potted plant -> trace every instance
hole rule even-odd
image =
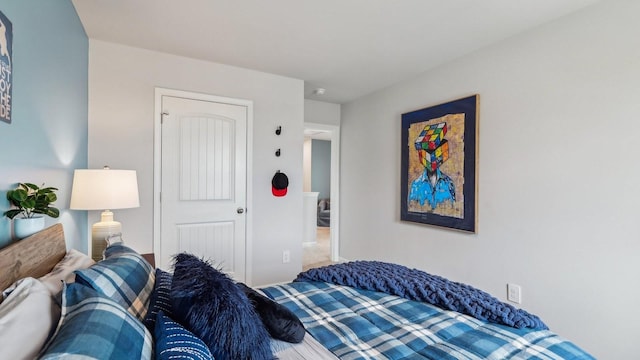
[[[59,210],[50,205],[58,199],[55,193],[58,189],[53,187],[40,187],[31,183],[19,183],[17,189],[7,191],[7,199],[14,208],[4,212],[4,215],[10,219],[14,219],[14,231],[17,238],[22,239],[44,228],[44,214],[56,219],[59,215]]]

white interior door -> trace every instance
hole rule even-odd
[[[182,252],[188,252],[210,260],[216,266],[238,281],[245,281],[246,221],[245,210],[246,206],[247,106],[170,96],[162,96],[161,154],[160,233],[159,266],[168,270],[173,255]]]

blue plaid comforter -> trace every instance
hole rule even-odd
[[[501,325],[488,323],[456,312],[443,310],[431,305],[379,292],[363,290],[321,282],[295,282],[261,289],[268,296],[290,309],[298,316],[312,336],[341,359],[558,359],[595,359],[575,345],[548,330],[517,329]]]

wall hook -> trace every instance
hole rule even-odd
[[[278,126],[275,132],[276,135],[280,135],[282,131],[282,127],[280,126]]]
[[[278,157],[281,155],[281,149],[277,149],[276,153],[275,151],[275,156]]]

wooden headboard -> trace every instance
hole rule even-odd
[[[24,239],[18,241],[0,250],[0,291],[6,288],[12,284],[17,280],[26,277],[33,277],[38,278],[48,273],[66,254],[66,248],[63,227],[60,223],[52,226]]]
[[[64,232],[62,224],[56,224],[22,240],[20,240],[4,248],[0,249],[0,291],[4,290],[16,281],[25,277],[31,277],[38,278],[50,272],[53,268],[66,254],[66,246]],[[154,253],[141,254],[155,269]]]

